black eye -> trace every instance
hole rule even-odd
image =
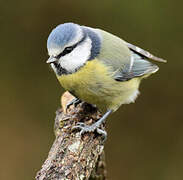
[[[68,51],[71,52],[74,48],[76,46],[72,46],[70,47],[66,47],[65,49],[68,53]]]
[[[75,48],[72,47],[66,47],[62,53],[63,53],[64,55],[69,53]]]
[[[56,57],[59,58],[65,55],[70,53],[76,46],[74,45],[75,46],[67,47]]]

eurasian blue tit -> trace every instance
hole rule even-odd
[[[48,53],[50,57],[46,62],[50,64],[63,88],[68,91],[76,97],[76,101],[80,100],[97,106],[104,114],[97,122],[89,126],[82,123],[77,123],[76,128],[80,129],[80,133],[91,132],[97,130],[98,133],[106,134],[99,128],[109,114],[115,111],[123,104],[133,103],[139,94],[139,85],[142,79],[158,71],[158,66],[149,62],[149,59],[161,62],[166,62],[166,61],[153,55],[146,51],[125,41],[118,37],[101,29],[92,28],[72,23],[66,23],[57,26],[50,34],[47,41],[47,45]]]

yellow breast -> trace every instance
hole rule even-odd
[[[102,79],[107,80],[109,77],[107,69],[107,67],[103,64],[97,60],[91,60],[93,61],[88,61],[81,69],[76,72],[72,74],[67,75],[57,76],[58,79],[61,84],[65,89],[70,90],[76,90],[77,87],[90,89],[91,88],[94,86],[96,86],[92,83],[95,83],[96,84],[97,80],[96,78],[99,78],[99,75],[102,75]]]
[[[63,87],[65,89],[69,91],[75,95],[82,100],[87,102],[91,104],[94,104],[102,110],[111,109],[116,110],[126,99],[129,96],[138,88],[139,82],[136,78],[126,82],[119,82],[113,79],[113,75],[109,68],[101,62],[96,59],[95,60],[89,61],[79,70],[73,74],[58,76],[57,77],[60,83]]]

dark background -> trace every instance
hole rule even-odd
[[[47,38],[52,28],[59,24],[66,22],[73,22],[93,27],[98,27],[115,34],[132,43],[144,48],[155,54],[168,60],[168,64],[159,64],[160,70],[154,75],[143,81],[140,88],[141,94],[135,104],[125,105],[110,117],[107,122],[108,132],[108,139],[105,147],[108,172],[108,176],[110,180],[183,180],[183,136],[182,97],[183,86],[182,79],[183,74],[182,69],[183,33],[182,11],[183,1],[163,0],[140,0],[136,1],[128,0],[95,0],[91,1],[81,0],[35,0],[29,1],[17,0],[13,0],[0,1],[0,59],[1,63],[0,70],[0,96],[0,117],[1,121],[0,130],[0,179],[5,180],[29,180],[33,179],[37,170],[39,170],[46,157],[54,138],[53,127],[55,112],[60,105],[60,95],[64,92],[57,81],[56,77],[45,62],[48,58],[47,54],[46,45]]]

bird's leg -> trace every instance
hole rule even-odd
[[[108,110],[98,121],[91,125],[86,125],[85,123],[79,122],[71,129],[75,130],[73,129],[78,129],[82,130],[80,132],[81,135],[88,132],[94,132],[96,130],[98,134],[101,134],[104,138],[105,141],[107,137],[107,135],[106,131],[103,130],[99,128],[101,124],[105,122],[106,118],[110,115],[108,114],[111,114],[112,110]]]
[[[66,103],[66,112],[68,108],[72,105],[74,105],[74,107],[77,107],[78,104],[82,102],[80,99],[75,97],[75,98],[71,100],[67,105]]]

